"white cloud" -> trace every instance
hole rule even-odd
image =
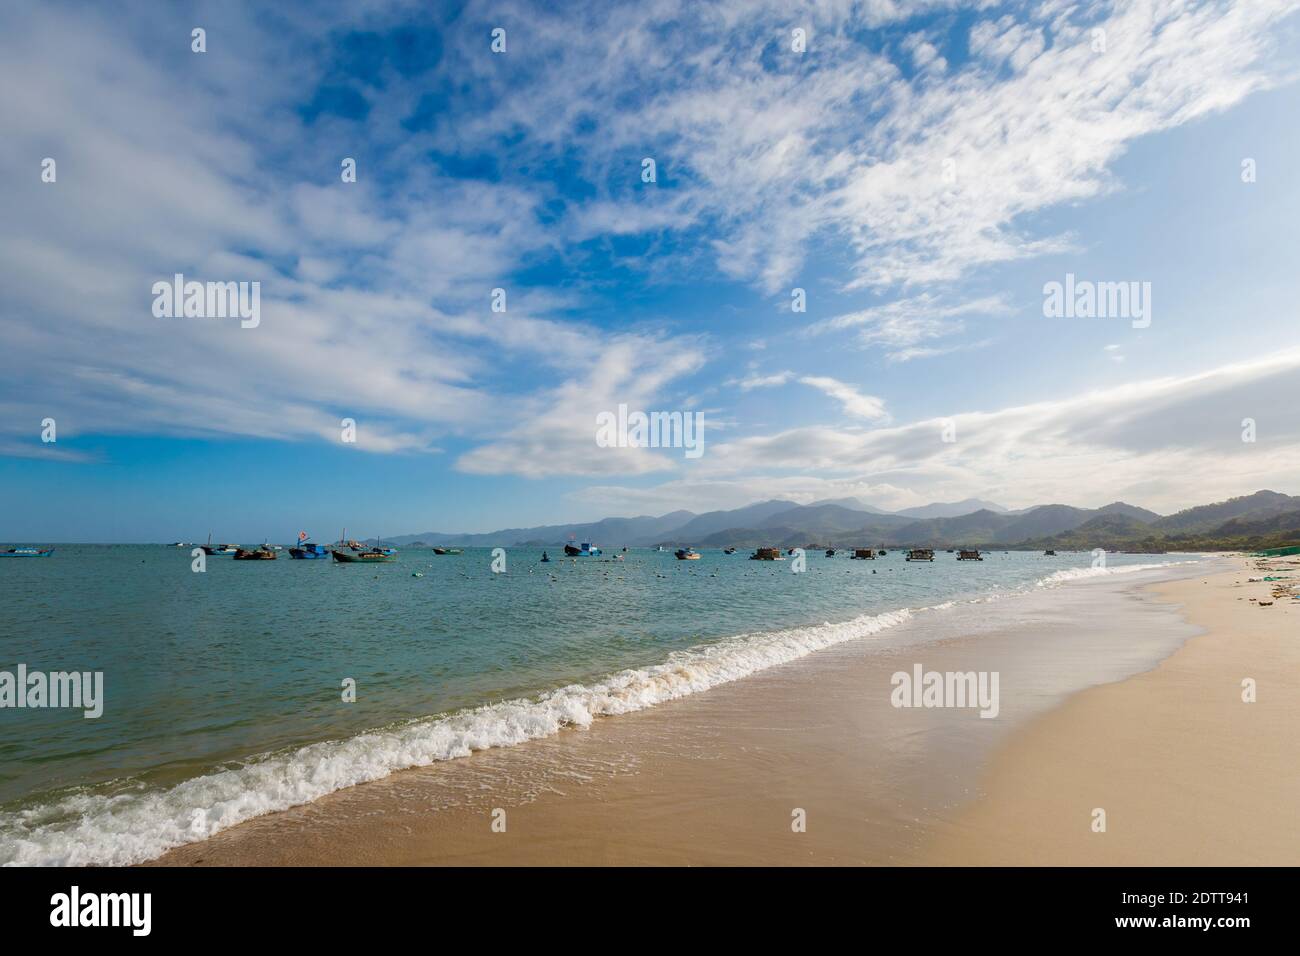
[[[736,385],[743,391],[748,391],[758,388],[781,387],[793,379],[795,373],[788,371],[783,371],[768,375],[752,374],[742,379],[729,381],[728,385]]]
[[[596,444],[597,416],[603,412],[617,413],[618,405],[627,404],[629,411],[681,411],[686,405],[685,399],[676,409],[654,404],[655,397],[672,381],[698,369],[704,363],[704,353],[698,342],[660,339],[632,335],[612,338],[582,376],[570,377],[547,392],[510,405],[515,424],[460,457],[455,465],[459,470],[477,474],[513,474],[533,478],[561,475],[633,475],[672,469],[683,453],[674,449],[600,447]],[[706,413],[705,426],[707,444],[709,421]]]
[[[1004,296],[989,296],[967,301],[949,301],[934,293],[926,292],[913,297],[901,298],[883,305],[840,315],[814,323],[806,331],[811,335],[852,329],[859,344],[864,348],[884,347],[890,361],[907,361],[914,358],[940,354],[979,345],[964,345],[930,346],[923,343],[962,333],[966,328],[965,317],[975,315],[995,316],[1009,312],[1009,305]]]
[[[869,420],[880,420],[888,417],[883,400],[878,397],[862,394],[852,386],[833,378],[822,376],[803,376],[798,381],[822,392],[840,403],[845,414],[858,418]]]
[[[1098,506],[1118,498],[1167,511],[1265,488],[1300,494],[1300,422],[1289,411],[1300,391],[1300,348],[1255,361],[1227,365],[1196,374],[1146,380],[1114,388],[988,412],[954,412],[951,416],[882,428],[801,427],[714,444],[690,478],[701,487],[778,488],[823,487],[823,483],[889,485],[926,500],[950,500],[976,495],[1013,507],[1054,502]],[[1241,442],[1241,420],[1248,417],[1259,423],[1256,443]],[[956,426],[956,442],[942,440],[949,421]],[[732,507],[754,498],[730,499]]]

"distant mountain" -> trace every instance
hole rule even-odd
[[[671,536],[672,541],[687,544],[702,540],[712,534],[733,527],[755,527],[774,514],[800,507],[794,501],[770,500],[728,511],[715,511],[697,515],[675,528],[666,530],[663,534]]]
[[[1095,516],[1074,528],[1058,534],[1027,542],[1029,546],[1065,550],[1091,550],[1098,547],[1110,550],[1134,549],[1141,550],[1162,550],[1159,534],[1152,531],[1150,524],[1128,514],[1120,513],[1109,513]]]
[[[1248,517],[1260,519],[1294,510],[1300,509],[1300,496],[1291,496],[1262,489],[1252,495],[1233,498],[1222,502],[1187,509],[1152,522],[1156,528],[1163,531],[1187,533],[1208,531],[1233,518]]]
[[[508,529],[479,534],[427,532],[384,539],[397,546],[408,545],[418,540],[432,546],[487,547],[524,545],[535,546],[560,545],[569,540],[590,541],[609,546],[642,546],[655,540],[696,517],[693,512],[678,511],[656,517],[608,518],[595,522]]]
[[[1098,516],[1066,532],[1035,541],[1026,542],[1026,546],[1086,550],[1094,549],[1154,551],[1251,550],[1300,544],[1300,497],[1264,492],[1185,510],[1169,517],[1147,522],[1127,513],[1112,513]]]
[[[834,534],[851,532],[869,525],[900,525],[908,523],[905,518],[884,513],[870,513],[831,504],[802,506],[781,511],[758,523],[757,528],[782,527],[797,527],[813,532]]]
[[[855,497],[846,497],[837,499],[828,499],[811,502],[807,507],[819,507],[825,505],[835,505],[852,510],[873,514],[889,514],[890,512],[872,506]]]
[[[428,545],[553,547],[572,539],[595,542],[605,548],[692,545],[699,547],[794,547],[798,546],[875,547],[971,547],[1155,550],[1274,547],[1300,538],[1300,498],[1262,490],[1254,494],[1189,509],[1164,517],[1146,509],[1118,501],[1093,510],[1053,503],[1011,512],[978,499],[928,505],[894,514],[875,509],[852,497],[803,504],[775,499],[738,508],[697,514],[680,510],[663,515],[605,519],[595,522],[508,529],[484,534],[423,533],[385,539],[398,546],[420,541]]]
[[[1125,515],[1143,523],[1151,523],[1160,519],[1160,515],[1153,511],[1117,501],[1096,510],[1103,514],[1114,514]]]
[[[993,503],[973,498],[949,503],[940,502],[899,510],[895,514],[916,518],[945,518],[961,516],[984,510],[996,513],[1006,513],[1007,509]]]
[[[989,544],[999,539],[999,533],[1009,519],[989,510],[985,509],[964,515],[926,519],[913,521],[899,528],[886,530],[881,540],[881,544],[927,546],[955,544]]]
[[[1300,509],[1262,518],[1250,516],[1231,519],[1215,529],[1215,534],[1230,537],[1241,535],[1256,535],[1275,534],[1279,532],[1300,532]]]
[[[1000,531],[995,540],[1002,542],[1015,542],[1059,533],[1081,525],[1095,514],[1093,511],[1060,504],[1052,504],[1036,507],[1021,515],[1008,517],[1007,522]]]

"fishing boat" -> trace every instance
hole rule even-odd
[[[873,550],[868,548],[864,549],[855,549],[853,555],[850,557],[854,560],[875,560],[875,554]]]
[[[889,551],[881,549],[877,552],[878,556],[884,556],[888,555]]]
[[[458,555],[463,554],[463,549],[455,548],[434,547],[432,550],[435,555]]]
[[[724,554],[728,555],[732,555],[736,553],[737,549],[734,547],[729,547],[724,549]]]
[[[602,553],[599,547],[586,541],[577,546],[570,544],[564,544],[565,555],[569,557],[591,557],[598,556]]]
[[[1044,551],[1044,556],[1056,556],[1056,550],[1049,549]]]
[[[236,545],[230,544],[211,545],[211,532],[210,531],[207,543],[201,546],[206,555],[218,555],[233,554],[240,549]]]
[[[539,562],[545,563],[549,563],[551,559],[550,559],[548,554],[545,550]]]
[[[912,549],[908,551],[906,561],[925,561],[934,562],[934,551],[931,549]]]
[[[304,560],[327,559],[331,556],[327,547],[309,542],[303,540],[298,546],[291,548],[289,552],[292,559]]]
[[[750,560],[768,560],[772,561],[781,560],[786,560],[779,548],[759,548],[750,556]]]
[[[971,550],[963,549],[958,551],[957,561],[969,560],[982,561],[983,559],[980,552],[977,550]]]
[[[702,556],[692,548],[688,547],[674,551],[675,557],[679,560],[699,560]]]
[[[836,549],[832,548],[827,548],[825,551],[825,556],[830,557],[834,557],[836,553]]]
[[[344,563],[388,563],[396,560],[397,556],[395,549],[384,549],[376,547],[368,550],[334,549],[331,553],[335,562]]]
[[[48,556],[54,552],[55,548],[51,547],[46,549],[36,548],[12,548],[4,551],[0,551],[0,557],[44,557]]]
[[[254,549],[249,549],[237,548],[232,559],[239,561],[246,560],[275,560],[278,556],[276,551],[265,544]]]

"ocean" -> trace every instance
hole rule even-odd
[[[487,548],[446,556],[408,547],[393,564],[373,566],[317,561],[238,562],[210,556],[204,573],[193,573],[189,549],[135,545],[61,545],[52,557],[0,561],[0,598],[9,625],[0,636],[0,670],[103,672],[103,716],[87,720],[78,709],[0,709],[0,864],[134,864],[249,819],[407,768],[516,744],[697,692],[846,641],[864,638],[887,646],[892,628],[919,612],[964,601],[989,602],[1086,578],[1196,560],[1188,555],[1108,555],[1106,568],[1094,568],[1091,554],[990,553],[980,562],[962,562],[941,550],[933,563],[908,563],[900,550],[871,562],[809,553],[806,573],[792,573],[793,561],[761,562],[708,550],[699,561],[678,562],[670,552],[634,551],[539,563],[541,549],[507,549],[505,573],[494,573]],[[346,682],[355,682],[355,701],[346,701]]]

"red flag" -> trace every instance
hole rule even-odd
[[[304,531],[300,531],[298,536],[298,540],[301,541],[308,539],[308,534]]]

